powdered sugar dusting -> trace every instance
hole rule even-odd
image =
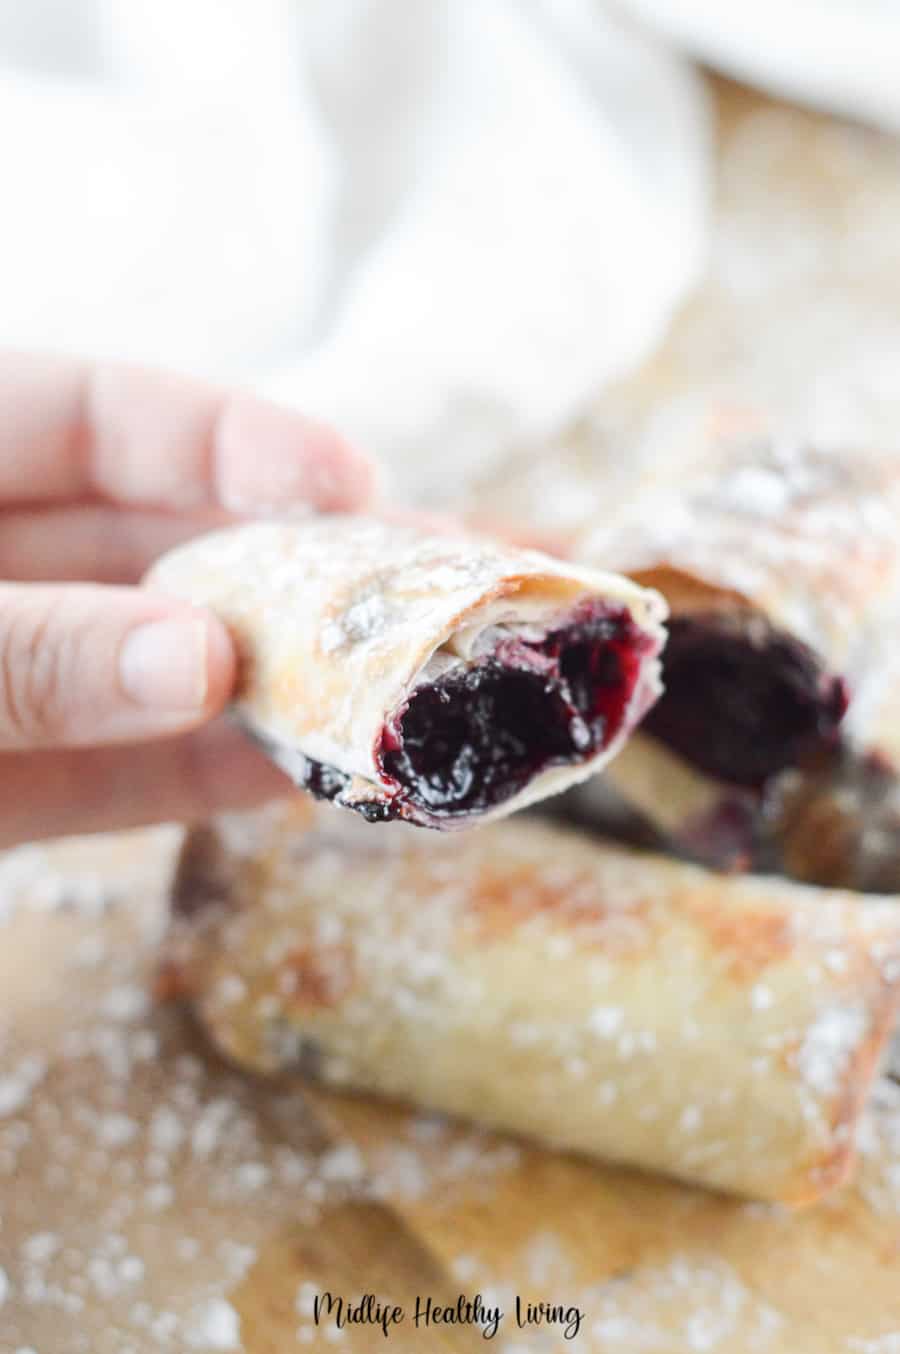
[[[238,718],[280,767],[304,786],[316,783],[315,763],[340,773],[322,793],[335,803],[375,817],[402,817],[431,826],[448,826],[448,818],[386,773],[378,755],[385,729],[402,709],[437,650],[462,655],[459,645],[500,621],[516,630],[560,625],[587,601],[627,611],[635,672],[628,677],[628,702],[600,744],[576,757],[537,765],[517,791],[488,810],[499,817],[597,769],[614,754],[623,736],[657,692],[664,607],[659,596],[628,581],[475,536],[440,534],[366,518],[334,517],[304,523],[250,523],[225,529],[179,547],[158,561],[149,580],[170,593],[213,608],[232,630],[242,657],[242,685],[234,706]]]
[[[8,1002],[0,1012],[0,1348],[71,1354],[149,1354],[248,1349],[237,1293],[273,1233],[316,1226],[323,1210],[348,1198],[424,1198],[438,1182],[464,1193],[473,1179],[482,1193],[516,1166],[517,1150],[473,1129],[458,1134],[439,1121],[413,1120],[409,1131],[381,1148],[376,1177],[353,1141],[335,1132],[326,1137],[298,1088],[257,1085],[214,1061],[182,1013],[153,1003],[151,988],[166,911],[165,888],[178,835],[167,830],[112,839],[65,843],[0,858],[2,923],[0,981]],[[97,881],[108,906],[45,907],[32,896],[46,869],[56,896],[78,899],[84,877]],[[26,964],[30,982],[9,987]],[[226,984],[224,998],[243,998]],[[10,992],[14,1025],[8,1025]]]
[[[677,1252],[667,1262],[638,1265],[604,1281],[580,1282],[578,1248],[568,1248],[550,1233],[538,1233],[515,1258],[515,1269],[523,1282],[517,1284],[473,1254],[462,1253],[453,1268],[463,1283],[477,1273],[480,1291],[490,1293],[490,1301],[512,1314],[521,1288],[552,1303],[565,1293],[566,1303],[581,1316],[578,1333],[564,1344],[559,1327],[515,1330],[503,1345],[504,1354],[535,1354],[566,1347],[604,1354],[700,1354],[704,1352],[761,1354],[784,1349],[783,1336],[790,1323],[785,1313],[743,1280],[734,1267],[703,1247]]]
[[[193,973],[201,1016],[217,1044],[267,1071],[310,1065],[325,1082],[393,1095],[504,1127],[526,1126],[538,1138],[717,1186],[766,1195],[774,1182],[799,1194],[821,1186],[816,1162],[844,1159],[855,1127],[854,1090],[870,1072],[858,1053],[896,983],[900,928],[889,905],[757,878],[734,879],[717,895],[702,870],[582,840],[538,822],[513,822],[450,843],[411,832],[377,837],[322,810],[296,835],[270,811],[258,817],[252,880],[254,908],[238,907],[210,926],[189,924],[174,940]],[[470,1075],[460,1067],[469,1040],[476,1040],[480,1059],[500,1069],[488,1099],[469,1093]],[[226,1003],[220,997],[223,976],[237,979],[248,997]],[[246,840],[232,863],[236,895],[242,896]]]
[[[240,1319],[234,1308],[225,1299],[217,1298],[210,1300],[191,1311],[185,1323],[184,1338],[187,1345],[192,1349],[207,1351],[233,1351],[242,1349],[240,1337]]]
[[[816,1095],[826,1097],[835,1095],[840,1087],[848,1062],[868,1033],[868,1017],[865,1009],[858,1005],[827,1007],[807,1031],[798,1054],[798,1067],[805,1083]]]
[[[45,1061],[40,1054],[32,1054],[19,1062],[12,1074],[0,1078],[0,1119],[10,1116],[26,1106],[33,1088],[41,1081],[45,1067]]]
[[[298,1238],[322,1236],[332,1204],[366,1200],[446,1222],[446,1237],[459,1237],[459,1253],[445,1255],[460,1288],[513,1308],[515,1294],[578,1304],[585,1316],[573,1348],[603,1354],[640,1350],[667,1353],[795,1348],[793,1290],[763,1292],[735,1257],[718,1255],[704,1241],[700,1219],[708,1212],[717,1237],[741,1237],[754,1253],[816,1223],[817,1209],[793,1217],[783,1210],[734,1203],[558,1156],[429,1114],[378,1111],[363,1134],[321,1133],[297,1084],[251,1082],[214,1061],[176,1010],[157,1009],[145,999],[161,927],[162,878],[171,863],[159,835],[153,844],[130,838],[117,868],[110,866],[112,844],[91,844],[91,869],[118,890],[124,870],[144,882],[123,891],[127,907],[34,914],[25,892],[7,916],[0,953],[20,966],[34,945],[49,986],[35,1008],[38,1027],[16,1003],[14,1030],[0,1020],[0,1057],[8,1074],[28,1083],[27,1100],[0,1124],[0,1250],[3,1348],[65,1354],[148,1354],[247,1349],[269,1334],[264,1320],[244,1317],[245,1288],[262,1266],[291,1323],[283,1347],[313,1328],[309,1296],[330,1286],[326,1276],[297,1270]],[[900,1217],[900,1105],[885,1082],[864,1124],[861,1193],[852,1197],[876,1217]],[[629,1066],[652,1054],[619,1004],[595,1002],[588,1037],[618,1047],[624,1033],[634,1042],[614,1081],[596,1089],[583,1082],[579,1095],[623,1095]],[[515,1330],[507,1315],[503,1353],[544,1354],[554,1346],[547,1331]],[[329,863],[296,853],[293,867],[319,871],[322,886],[335,875],[348,842],[331,815],[334,832]],[[445,977],[437,957],[411,939],[408,961],[419,959],[411,999]],[[513,1220],[519,1238],[483,1253],[473,1217],[489,1228]],[[888,1314],[847,1331],[857,1354],[887,1335]],[[585,1237],[607,1238],[598,1255],[622,1242],[627,1263],[614,1273],[584,1248]],[[452,908],[454,844],[434,859]],[[553,876],[572,889],[574,917],[586,903],[560,861]],[[340,945],[342,918],[329,913],[322,943]],[[410,833],[385,834],[386,850],[401,858]],[[64,879],[73,866],[49,847],[46,864]],[[833,950],[836,918],[826,909],[820,940]],[[250,852],[260,830],[245,824],[236,838]],[[225,985],[224,1010],[253,997]],[[687,1114],[681,1132],[687,1142],[696,1139],[695,1116]],[[620,943],[633,945],[641,923],[635,915]],[[284,1237],[274,1269],[265,1270],[274,1238]],[[536,1200],[535,1183],[545,1171],[551,1188]],[[571,950],[545,962],[566,966]]]

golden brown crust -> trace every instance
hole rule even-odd
[[[742,607],[810,647],[828,670],[839,672],[855,662],[861,630],[894,592],[900,575],[900,556],[895,525],[900,502],[900,463],[889,455],[857,448],[839,450],[778,441],[761,425],[746,436],[711,436],[705,443],[672,454],[637,477],[624,512],[586,532],[573,551],[575,558],[605,560],[631,577],[660,588],[675,615]]]
[[[318,829],[297,834],[276,810],[239,828],[229,849],[238,908],[176,925],[174,943],[191,975],[197,1009],[215,1041],[233,1058],[265,1071],[312,1061],[324,1080],[473,1117],[569,1147],[735,1192],[797,1203],[817,1197],[850,1170],[856,1125],[900,995],[900,911],[891,900],[870,901],[773,880],[717,878],[696,867],[593,843],[533,821],[516,820],[449,843],[402,832],[337,829],[333,812],[317,812]]]
[[[399,817],[432,827],[452,827],[503,815],[588,776],[608,762],[659,692],[658,662],[665,606],[660,598],[622,577],[469,536],[436,535],[372,519],[328,518],[299,523],[254,523],[232,527],[184,544],[156,563],[147,580],[151,585],[215,610],[231,631],[239,653],[240,681],[235,708],[243,725],[296,782],[372,817]],[[538,764],[510,798],[466,812],[433,812],[385,771],[380,755],[383,741],[433,658],[444,671],[492,653],[499,633],[506,638],[563,625],[587,605],[627,615],[637,668],[613,723],[577,757]]]
[[[797,945],[791,918],[782,909],[760,906],[732,913],[722,908],[718,897],[711,898],[702,894],[695,898],[685,897],[684,904],[708,933],[713,950],[724,959],[728,976],[737,983],[753,983],[772,963],[787,960]],[[717,884],[716,893],[722,887]]]
[[[356,981],[353,953],[349,945],[300,945],[289,952],[280,963],[277,978],[278,987],[288,1000],[291,1013],[300,1014],[320,1008],[335,1008],[353,991]]]

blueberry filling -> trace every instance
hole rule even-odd
[[[349,782],[350,777],[336,768],[327,764],[307,759],[307,768],[303,786],[316,798],[330,801],[336,798]]]
[[[571,624],[531,643],[520,638],[503,641],[494,654],[419,687],[385,729],[377,756],[384,779],[396,785],[396,805],[410,804],[436,818],[483,811],[509,799],[546,768],[584,762],[606,746],[620,728],[649,642],[636,628],[626,610],[610,611],[591,606],[583,609]]]
[[[757,788],[783,769],[798,764],[834,738],[848,703],[843,681],[826,674],[816,657],[806,646],[772,629],[760,635],[740,619],[712,615],[676,618],[669,623],[669,638],[662,656],[664,692],[642,727],[704,773],[735,785]]]
[[[351,779],[347,774],[328,764],[305,758],[305,770],[300,784],[316,799],[332,801],[349,785]],[[353,803],[352,807],[368,822],[386,821],[392,817],[389,804],[378,800],[361,800]]]
[[[382,765],[385,774],[405,788],[406,794],[431,812],[448,813],[480,810],[512,795],[538,770],[550,764],[571,760],[592,747],[591,731],[555,682],[534,670],[509,668],[493,659],[458,674],[451,674],[415,693],[401,721],[398,745],[383,752]]]

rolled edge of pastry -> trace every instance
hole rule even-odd
[[[501,824],[462,839],[423,839],[405,829],[373,838],[302,803],[227,820],[188,839],[175,889],[166,986],[189,996],[217,1047],[241,1065],[267,1072],[296,1067],[332,1085],[399,1098],[577,1151],[749,1197],[801,1204],[842,1183],[851,1168],[858,1120],[896,1013],[900,972],[900,912],[894,902],[819,890],[775,879],[724,878],[687,864],[607,846],[529,819]]]
[[[434,535],[372,520],[336,517],[297,523],[258,523],[226,529],[179,547],[153,566],[148,584],[216,611],[234,634],[243,664],[236,709],[242,722],[298,785],[374,820],[400,817],[424,826],[449,827],[508,813],[589,776],[608,761],[657,696],[665,609],[661,597],[621,577],[559,563],[541,555],[465,536]]]

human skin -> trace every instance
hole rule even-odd
[[[46,836],[204,817],[222,809],[246,807],[284,791],[288,782],[220,715],[232,692],[237,664],[229,633],[211,613],[135,586],[155,556],[184,538],[236,518],[304,508],[316,511],[360,511],[372,504],[376,466],[331,429],[254,396],[147,369],[12,352],[0,354],[0,804],[0,847]]]

